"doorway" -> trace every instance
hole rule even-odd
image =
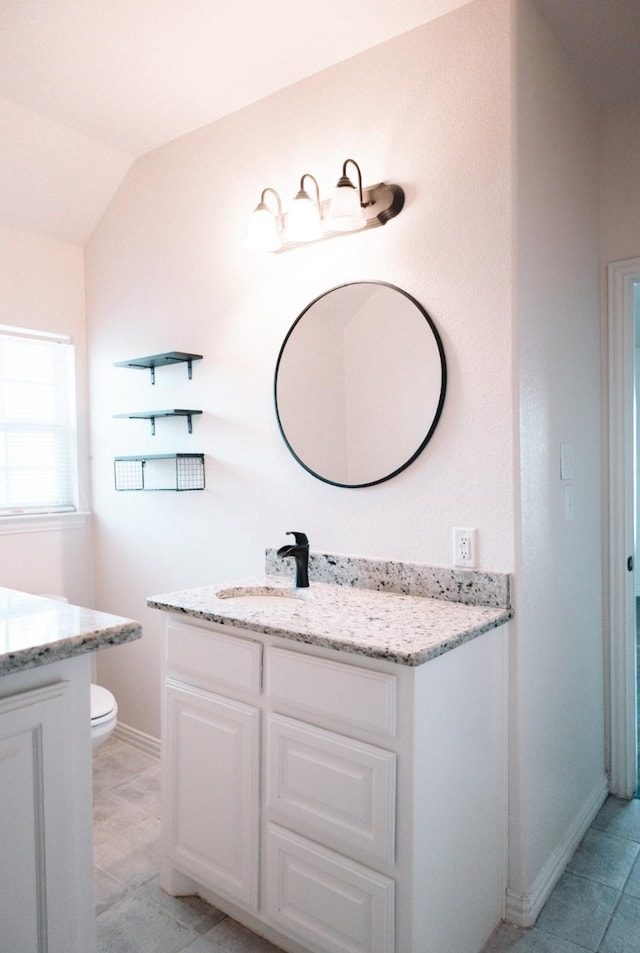
[[[635,646],[636,668],[636,738],[637,760],[636,764],[637,778],[635,797],[640,799],[640,566],[639,560],[640,536],[640,275],[633,283],[632,319],[634,330],[634,435],[635,440],[634,453],[634,499],[635,507],[634,518],[635,540],[634,556],[635,576]]]
[[[607,732],[611,793],[630,799],[638,790],[637,614],[635,585],[636,459],[635,404],[636,349],[635,319],[640,283],[640,258],[610,264],[608,268],[609,357],[608,370],[609,423],[608,510],[609,533],[608,582],[608,637],[606,645]]]

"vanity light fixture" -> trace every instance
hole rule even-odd
[[[404,191],[399,185],[383,183],[363,189],[360,168],[354,159],[347,159],[343,164],[342,173],[331,200],[321,200],[318,182],[312,174],[306,173],[301,177],[299,190],[288,213],[284,214],[278,193],[272,187],[262,190],[260,202],[252,214],[244,246],[254,251],[275,252],[284,251],[306,244],[358,230],[365,230],[382,225],[399,214],[404,204]],[[353,165],[357,173],[357,187],[347,173],[348,164]],[[269,207],[265,199],[269,193],[277,199],[277,211]],[[306,178],[313,182],[315,197],[304,187]]]
[[[287,219],[286,233],[288,241],[301,242],[306,242],[320,239],[323,235],[321,223],[321,217],[319,187],[317,181],[313,175],[306,173],[300,179],[300,188],[293,201]],[[304,182],[305,178],[311,179],[315,188],[315,199],[312,199],[308,192],[304,189]]]
[[[273,189],[268,187],[262,191],[260,202],[256,207],[249,221],[247,233],[244,244],[249,249],[255,251],[277,251],[281,245],[280,227],[282,220],[282,204],[279,194]],[[277,214],[271,211],[266,202],[266,197],[269,192],[275,197],[277,204]]]
[[[331,227],[337,231],[348,232],[363,228],[366,223],[364,211],[365,204],[363,200],[361,171],[357,163],[352,159],[346,159],[343,165],[342,175],[336,185],[331,203],[330,216]],[[348,163],[353,165],[357,173],[358,187],[357,190],[346,173]]]

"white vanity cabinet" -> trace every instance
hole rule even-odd
[[[249,909],[257,910],[258,897],[260,742],[260,708],[230,696],[229,692],[252,698],[260,693],[262,647],[259,643],[180,624],[169,623],[165,636],[165,671],[163,717],[164,804],[163,828],[165,856],[183,872]]]
[[[96,946],[92,843],[92,758],[90,695],[92,651],[141,638],[141,627],[136,621],[0,586],[0,922],[0,953],[94,953]]]
[[[266,648],[265,688],[268,701],[265,782],[264,909],[266,917],[284,932],[323,953],[361,950],[370,953],[392,953],[395,948],[395,903],[396,753],[394,747],[397,702],[396,675],[273,646]],[[376,743],[360,740],[363,734]]]
[[[172,894],[195,892],[291,953],[477,953],[502,915],[505,871],[505,625],[416,667],[167,613],[163,649],[163,856],[160,885]]]
[[[0,790],[4,807],[0,813],[0,950],[12,953],[90,953],[95,949],[91,841],[91,756],[88,711],[90,670],[88,657],[80,657],[0,678]]]

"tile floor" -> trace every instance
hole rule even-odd
[[[640,799],[626,801],[611,797],[605,803],[584,838],[540,914],[533,930],[521,930],[505,923],[497,929],[481,953],[617,953],[640,953]]]
[[[281,953],[276,947],[247,930],[198,898],[172,898],[161,892],[157,882],[159,855],[159,760],[111,738],[95,752],[93,763],[94,783],[94,867],[98,953]]]
[[[273,945],[258,937],[197,898],[169,898],[157,886],[159,847],[159,764],[156,759],[112,738],[97,751],[94,757],[94,847],[98,953],[281,953]],[[523,930],[503,923],[492,936],[482,953],[640,953],[640,800],[626,801],[608,798],[541,913],[533,930]]]

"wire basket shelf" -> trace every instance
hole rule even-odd
[[[114,460],[114,481],[116,491],[174,491],[203,490],[205,486],[205,476],[204,453],[178,453],[154,455],[117,457]]]

